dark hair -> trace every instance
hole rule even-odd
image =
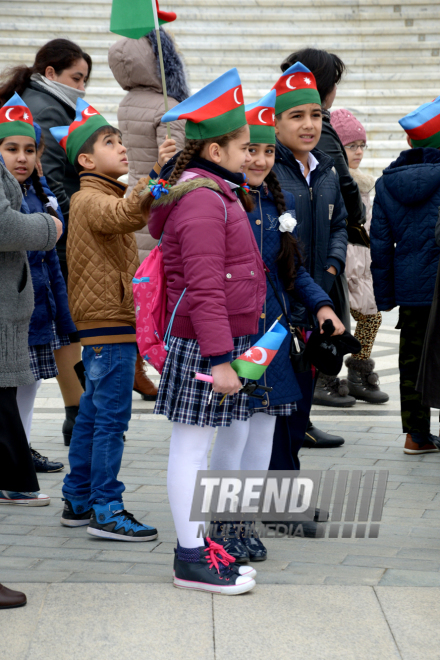
[[[302,264],[302,256],[298,246],[298,241],[290,232],[281,232],[281,247],[277,259],[280,276],[287,292],[293,291],[297,270]],[[273,196],[279,217],[287,211],[285,200],[280,184],[275,173],[271,170],[264,180]]]
[[[103,126],[97,129],[84,143],[79,150],[75,158],[74,165],[75,169],[78,174],[83,171],[84,168],[78,163],[78,158],[80,154],[94,154],[94,147],[100,135],[104,133],[112,135],[112,134],[120,136],[122,135],[120,130],[110,125],[107,126]]]
[[[239,137],[244,127],[241,127],[222,136],[203,140],[187,139],[184,148],[177,159],[173,170],[167,182],[172,186],[175,185],[194,156],[199,155],[206,145],[215,143],[223,148],[227,146],[229,142]],[[246,195],[242,189],[238,189],[238,196],[245,210],[248,211],[252,210],[254,203],[250,195]],[[144,215],[148,217],[151,205],[154,200],[152,194],[143,196],[141,203],[141,210]]]
[[[45,212],[49,214],[55,218],[60,219],[58,215],[54,209],[50,206],[46,206],[50,202],[46,194],[43,189],[39,176],[37,169],[34,170],[31,176],[32,183],[34,187],[37,196],[40,200],[45,206],[46,207]]]
[[[32,74],[37,73],[44,75],[47,67],[52,66],[58,75],[64,70],[70,68],[74,63],[80,59],[84,59],[88,66],[88,79],[90,78],[92,67],[92,61],[90,56],[86,53],[75,43],[67,39],[55,39],[50,41],[40,48],[36,54],[34,63],[32,67],[24,66],[18,66],[5,70],[2,74],[0,79],[4,81],[0,88],[0,106],[7,102],[16,91],[20,96],[28,86]]]
[[[346,69],[344,62],[335,54],[326,51],[313,48],[305,48],[289,55],[282,63],[280,67],[283,72],[295,63],[300,62],[309,69],[315,77],[318,91],[321,99],[321,103],[324,103],[325,99],[333,90],[335,85],[339,84]]]

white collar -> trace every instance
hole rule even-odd
[[[308,158],[309,174],[315,170],[319,164],[319,162],[311,152],[309,152]],[[304,176],[304,172],[305,168],[302,162],[296,159],[296,162],[299,164],[301,172]]]
[[[240,187],[239,185],[229,181],[229,180],[224,179],[225,182],[230,186],[231,190],[233,190]]]

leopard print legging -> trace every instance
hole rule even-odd
[[[354,335],[359,341],[362,346],[361,352],[353,356],[355,359],[366,360],[370,358],[372,351],[374,342],[382,321],[382,316],[381,312],[371,315],[365,315],[353,309],[350,309],[351,316],[355,319],[357,323]]]

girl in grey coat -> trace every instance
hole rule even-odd
[[[33,383],[34,379],[29,365],[28,336],[29,323],[34,306],[34,300],[31,276],[26,254],[26,250],[51,250],[62,232],[62,223],[44,212],[26,215],[19,212],[22,196],[20,185],[0,161],[0,282],[0,335],[1,339],[0,362],[0,490],[0,503],[5,502],[41,506],[50,502],[49,497],[38,493],[39,486],[27,440],[20,418],[16,400],[16,387]]]

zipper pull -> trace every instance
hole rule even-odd
[[[313,200],[313,191],[311,187],[309,188],[310,194],[310,199]]]

